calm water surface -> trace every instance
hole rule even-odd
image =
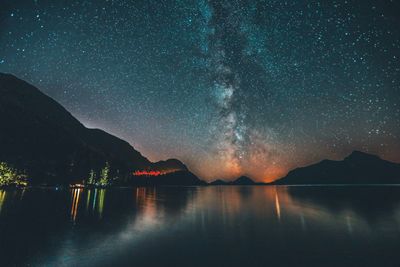
[[[47,189],[33,188],[21,190],[0,190],[0,266],[206,266],[400,266],[400,187],[274,187],[270,186],[238,187],[189,187],[90,189]]]

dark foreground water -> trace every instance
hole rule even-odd
[[[247,187],[227,187],[149,188],[102,189],[90,190],[77,189],[71,190],[33,188],[22,190],[0,190],[0,266],[186,266],[400,266],[400,187],[275,187],[269,186]]]

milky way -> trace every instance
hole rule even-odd
[[[395,1],[239,1],[110,1],[103,0],[77,1],[15,1],[7,0],[0,3],[0,71],[14,74],[30,82],[58,101],[87,126],[102,128],[125,139],[153,161],[172,157],[181,159],[197,174],[208,180],[216,178],[232,178],[244,174],[266,181],[282,176],[290,169],[315,162],[325,158],[340,159],[355,149],[375,153],[386,159],[400,162],[400,33],[399,24],[400,5]]]

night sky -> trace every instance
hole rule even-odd
[[[11,73],[33,84],[58,101],[88,127],[101,128],[128,141],[145,156],[152,160],[175,158],[182,160],[194,173],[207,180],[218,178],[230,179],[244,173],[260,181],[268,181],[286,174],[288,170],[324,159],[341,159],[353,150],[375,153],[386,159],[400,162],[400,4],[397,0],[321,1],[238,1],[228,0],[214,1],[198,0],[176,1],[146,0],[142,1],[70,0],[58,1],[0,0],[0,72]]]

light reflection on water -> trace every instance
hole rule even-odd
[[[7,192],[4,190],[0,190],[0,212],[1,214],[2,207],[6,197]]]
[[[279,222],[280,220],[281,215],[280,211],[280,207],[279,198],[277,190],[275,190],[275,203],[277,215]]]
[[[400,187],[387,188],[381,187],[248,187],[221,186],[217,187],[187,187],[99,189],[66,189],[62,190],[48,189],[0,190],[0,257],[6,265],[55,266],[262,266],[266,264],[272,266],[316,266],[375,266],[398,266],[397,249],[400,245]],[[384,256],[385,264],[380,261]]]
[[[71,221],[75,223],[76,222],[79,210],[85,207],[85,210],[80,212],[90,213],[96,215],[100,218],[102,217],[103,213],[106,193],[106,189],[89,189],[75,188],[71,190]]]
[[[81,188],[77,189],[73,189],[72,192],[72,196],[71,213],[71,220],[75,222],[77,214],[78,207],[81,191],[84,189],[80,189]]]

